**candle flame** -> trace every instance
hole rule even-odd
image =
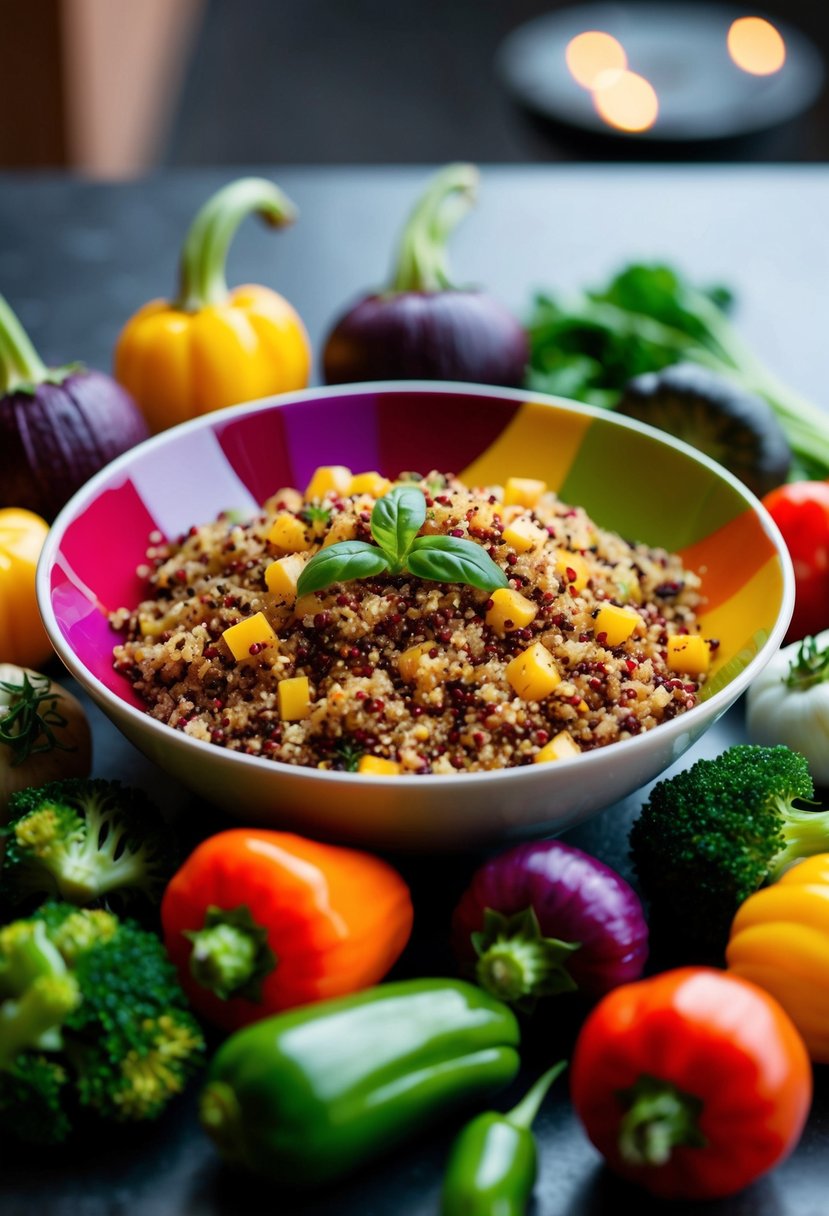
[[[627,57],[624,49],[617,39],[606,33],[598,31],[587,31],[574,37],[569,43],[565,52],[567,66],[577,83],[588,90],[593,90],[604,75],[609,72],[616,73],[627,69]]]
[[[735,64],[745,72],[760,76],[770,75],[778,71],[783,67],[786,57],[786,48],[784,40],[778,30],[768,21],[758,17],[746,17],[735,20],[728,31],[727,40],[728,51]]]
[[[602,80],[601,86],[594,89],[594,103],[599,114],[608,124],[620,130],[633,133],[644,131],[653,126],[658,116],[659,104],[656,92],[650,82],[636,73],[627,70],[613,73]]]

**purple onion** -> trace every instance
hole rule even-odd
[[[8,304],[0,298],[0,507],[23,507],[51,521],[73,493],[107,463],[150,434],[142,413],[128,393],[106,374],[74,366],[58,369],[46,369]]]
[[[518,322],[500,302],[482,291],[452,287],[446,265],[446,240],[457,219],[472,203],[479,177],[471,165],[450,165],[437,175],[416,206],[404,230],[391,288],[364,297],[337,322],[326,341],[322,355],[324,380],[330,384],[383,379],[439,379],[518,387],[522,383],[529,356],[527,336]]]
[[[328,337],[323,355],[323,371],[326,382],[332,384],[381,379],[441,379],[513,387],[522,382],[529,355],[524,330],[500,302],[483,292],[451,290],[433,293],[411,292],[366,297],[342,318]]]
[[[628,883],[606,865],[578,849],[553,839],[520,845],[486,863],[476,872],[453,914],[453,946],[459,962],[493,995],[521,1007],[529,1007],[539,997],[576,989],[592,999],[641,976],[648,955],[648,931],[640,901]]]

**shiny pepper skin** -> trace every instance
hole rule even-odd
[[[221,1046],[210,1066],[200,1105],[201,1124],[227,1161],[293,1189],[313,1189],[347,1175],[459,1110],[481,1101],[513,1080],[518,1070],[519,1027],[511,1010],[476,987],[460,981],[427,978],[380,985],[346,997],[283,1013],[238,1031]]]
[[[801,1033],[813,1062],[829,1064],[829,854],[817,854],[794,865],[775,883],[758,891],[742,904],[733,920],[726,958],[730,971],[757,984],[779,1001]]]
[[[370,853],[315,842],[290,833],[240,828],[215,834],[199,845],[169,882],[162,902],[161,915],[165,944],[193,1008],[216,1025],[230,1031],[280,1011],[358,991],[380,981],[403,950],[411,932],[413,913],[408,887],[395,869]]]
[[[0,661],[37,669],[52,656],[53,652],[38,610],[35,586],[36,566],[49,529],[45,520],[31,511],[15,508],[0,509]]]
[[[572,1064],[571,1093],[574,1108],[590,1139],[614,1171],[663,1198],[679,1200],[711,1199],[735,1194],[783,1160],[797,1144],[812,1102],[812,1071],[803,1040],[782,1006],[759,987],[731,973],[689,966],[615,989],[596,1006],[579,1033]]]
[[[306,387],[309,380],[311,357],[307,333],[296,311],[284,298],[265,286],[247,285],[228,291],[223,272],[229,243],[241,219],[255,211],[271,226],[284,226],[294,218],[294,207],[272,182],[249,177],[234,182],[210,198],[194,220],[182,252],[179,295],[175,301],[155,300],[142,307],[126,324],[118,339],[115,354],[115,377],[137,400],[153,432],[233,404]]]

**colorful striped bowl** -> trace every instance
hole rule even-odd
[[[38,571],[38,600],[51,641],[66,666],[125,735],[149,757],[197,793],[245,819],[375,846],[419,847],[472,844],[516,835],[556,832],[629,794],[670,766],[729,707],[770,658],[785,634],[793,606],[793,575],[782,539],[761,505],[733,476],[685,445],[636,422],[561,400],[467,385],[391,383],[309,391],[212,413],[160,434],[116,460],[88,483],[63,510],[50,531]],[[451,469],[473,484],[503,482],[509,475],[544,479],[564,500],[582,505],[597,522],[629,538],[677,551],[702,576],[704,635],[721,641],[700,705],[650,732],[570,760],[497,772],[388,778],[301,768],[234,753],[189,737],[149,717],[111,663],[116,636],[107,621],[108,611],[140,602],[145,589],[135,570],[142,563],[150,531],[173,537],[227,509],[251,513],[280,485],[305,486],[316,466],[333,463],[395,476],[404,469]]]

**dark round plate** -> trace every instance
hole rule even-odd
[[[518,100],[541,115],[591,132],[652,141],[700,141],[735,137],[768,128],[791,118],[811,105],[821,91],[824,76],[823,57],[803,34],[775,18],[773,23],[786,42],[786,59],[781,69],[770,76],[750,75],[731,61],[726,44],[727,31],[735,19],[756,14],[730,5],[642,3],[622,4],[596,3],[559,10],[516,28],[500,47],[497,60],[498,74]],[[629,70],[645,77],[656,91],[660,109],[654,125],[644,131],[629,132],[612,126],[597,113],[592,94],[573,79],[565,61],[566,47],[575,36],[593,29],[615,36],[626,50]]]

